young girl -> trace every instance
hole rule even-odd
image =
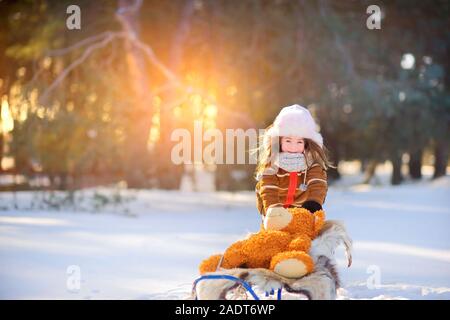
[[[286,208],[293,206],[306,208],[312,213],[321,209],[324,203],[328,189],[326,170],[332,166],[327,157],[321,134],[316,130],[316,123],[307,109],[298,105],[293,105],[282,109],[272,125],[265,132],[256,172],[257,183],[256,188],[258,209],[263,218],[266,229],[268,217],[285,215]]]

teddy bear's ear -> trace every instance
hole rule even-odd
[[[314,213],[314,237],[316,237],[322,228],[325,222],[325,213],[323,210],[319,210]]]

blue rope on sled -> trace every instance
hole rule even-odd
[[[193,287],[194,291],[199,281],[212,279],[213,280],[223,279],[237,282],[243,286],[252,296],[255,300],[260,300],[260,299],[256,294],[249,283],[239,278],[229,275],[204,275],[194,281]],[[277,299],[281,301],[281,296],[282,288],[281,288],[277,290]],[[275,294],[273,288],[270,293],[270,295],[271,295]],[[266,291],[266,298],[269,294],[268,291],[267,293]]]

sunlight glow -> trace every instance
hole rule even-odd
[[[11,114],[6,94],[5,96],[2,97],[1,106],[1,114],[0,119],[1,129],[3,133],[11,132],[14,128],[14,121]]]
[[[213,118],[217,116],[217,106],[212,104],[210,104],[205,107],[204,113],[206,117]]]
[[[160,136],[160,112],[158,107],[157,109],[153,115],[152,118],[151,122],[151,126],[147,142],[147,147],[148,149],[152,149],[158,141]]]
[[[231,86],[229,87],[228,87],[226,91],[227,95],[232,96],[236,95],[237,91],[237,90],[236,86]]]

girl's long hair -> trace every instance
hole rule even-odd
[[[259,179],[265,169],[272,166],[271,159],[275,158],[271,156],[272,150],[276,150],[281,151],[281,137],[277,137],[273,138],[268,135],[268,131],[273,126],[271,125],[265,129],[265,133],[259,136],[259,144],[258,148],[254,149],[253,152],[257,152],[258,159],[255,174],[256,179]],[[318,163],[324,170],[328,170],[330,168],[337,168],[329,159],[329,151],[324,144],[323,148],[311,139],[304,138],[305,144],[305,156],[309,166],[313,163]],[[272,148],[274,144],[278,144],[279,147]]]

